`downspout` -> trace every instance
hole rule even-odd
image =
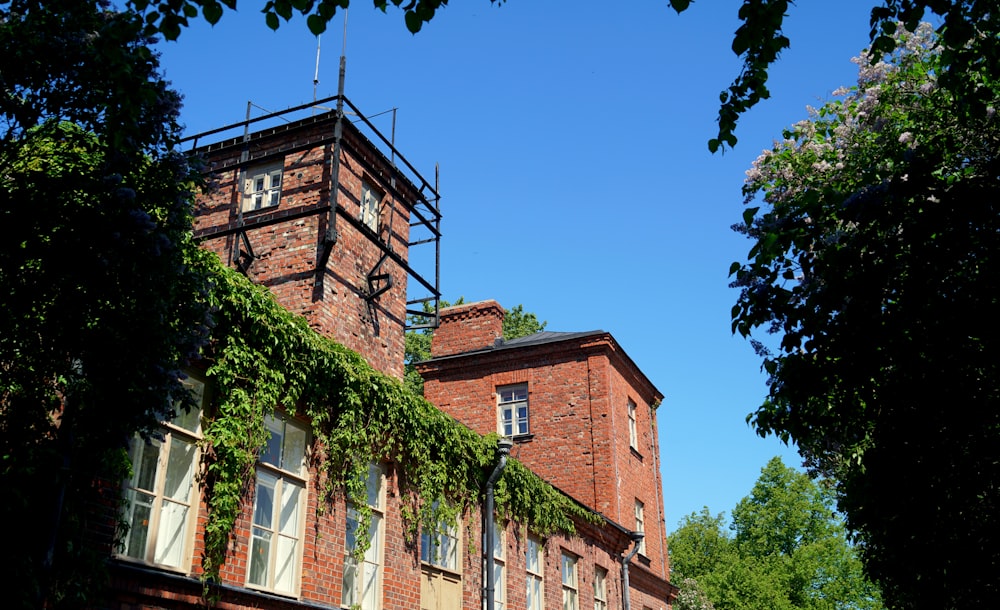
[[[630,610],[630,596],[629,573],[629,566],[631,561],[639,550],[639,544],[645,536],[643,532],[632,531],[629,535],[634,544],[633,548],[623,560],[622,565],[623,606],[623,610]]]
[[[494,610],[495,602],[495,573],[493,568],[494,548],[494,487],[504,469],[513,444],[512,438],[504,437],[498,440],[496,452],[499,460],[487,481],[485,493],[485,504],[483,516],[484,556],[484,565],[486,573],[486,584],[483,592],[486,610]]]

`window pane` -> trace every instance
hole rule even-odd
[[[293,473],[300,474],[302,469],[305,450],[307,432],[304,428],[300,428],[290,423],[286,423],[284,430],[283,452],[280,467]]]
[[[432,547],[430,534],[427,532],[422,532],[421,535],[420,549],[421,555],[421,561],[428,563],[432,563],[432,559],[434,555]]]
[[[382,478],[382,470],[380,466],[376,464],[371,464],[369,468],[369,473],[366,485],[367,489],[367,499],[368,505],[374,508],[381,508],[381,491],[383,479]]]
[[[358,575],[359,570],[357,562],[353,557],[348,556],[345,560],[343,579],[342,606],[352,606],[357,603]]]
[[[270,414],[265,420],[265,427],[271,435],[262,449],[259,459],[262,463],[266,463],[277,467],[281,467],[281,452],[283,441],[283,435],[284,429],[283,422]]]
[[[194,433],[199,432],[200,418],[200,409],[194,409],[186,412],[183,408],[176,407],[176,415],[170,423]],[[189,377],[183,380],[182,383],[191,393],[194,399],[195,404],[200,405],[202,404],[204,392],[204,383]]]
[[[284,536],[277,536],[276,560],[274,589],[279,591],[292,592],[294,587],[294,577],[296,573],[296,559],[297,540]]]
[[[254,504],[254,510],[253,523],[266,528],[271,529],[274,510],[274,499],[276,480],[274,476],[264,472],[258,472],[257,477],[257,483]]]
[[[542,580],[535,577],[529,576],[527,582],[527,608],[530,610],[540,610],[542,607]]]
[[[187,506],[165,500],[161,506],[154,558],[155,563],[176,567],[180,567],[183,559],[183,551],[186,532],[186,518],[189,510]]]
[[[297,538],[299,526],[299,499],[301,490],[300,486],[285,480],[282,487],[281,509],[279,523],[279,530],[283,534]]]
[[[254,191],[261,191],[265,189],[264,182],[264,176],[260,175],[255,177],[254,182]]]
[[[362,603],[362,610],[376,610],[378,603],[378,566],[366,562],[364,565],[363,578]]]
[[[351,508],[348,508],[346,520],[346,540],[345,545],[347,553],[351,553],[356,548],[357,544],[356,536],[359,517],[355,509]]]
[[[195,445],[174,436],[171,440],[164,489],[164,495],[169,498],[187,503],[189,500],[194,469]]]
[[[126,555],[140,559],[145,559],[148,530],[154,496],[133,490],[129,490],[128,494],[131,507],[131,516],[129,520],[129,530],[126,548]]]
[[[379,564],[379,551],[381,543],[380,539],[381,531],[381,515],[372,514],[371,525],[368,533],[369,547],[365,553],[365,561],[371,564]]]
[[[161,442],[152,438],[147,442],[137,436],[133,445],[137,454],[133,459],[133,468],[135,472],[133,482],[133,487],[154,492],[157,467]]]
[[[270,555],[271,533],[254,526],[252,535],[249,580],[250,583],[261,586],[266,586],[268,577],[268,567]]]

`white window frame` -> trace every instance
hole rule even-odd
[[[243,212],[250,212],[266,208],[277,207],[280,201],[283,178],[283,160],[277,162],[246,168],[244,172],[242,206]]]
[[[421,533],[420,550],[421,562],[434,567],[456,573],[461,571],[459,560],[460,554],[460,541],[459,524],[451,524],[441,521],[433,531],[425,528]]]
[[[349,502],[347,508],[345,550],[341,606],[351,608],[357,607],[363,610],[378,610],[382,605],[382,582],[384,558],[385,508],[385,478],[384,467],[380,464],[370,464],[366,484],[367,498],[366,502],[371,511],[371,520],[367,534],[369,546],[360,562],[353,554],[361,533],[358,529],[359,516],[356,509]]]
[[[578,565],[578,558],[564,550],[561,554],[560,566],[562,587],[562,610],[579,610]]]
[[[494,572],[494,582],[495,586],[494,595],[494,608],[497,610],[503,610],[506,606],[506,561],[505,532],[501,523],[494,520],[492,529],[493,539],[493,558],[492,565]],[[487,576],[484,572],[483,577],[483,582],[486,582]],[[484,607],[486,601],[484,597],[483,601]]]
[[[179,409],[173,420],[163,423],[156,436],[147,440],[136,435],[130,444],[129,455],[132,462],[133,474],[125,484],[125,511],[123,522],[128,524],[119,556],[157,566],[187,572],[191,563],[194,528],[197,518],[199,493],[194,479],[199,457],[198,445],[202,437],[201,424],[205,385],[202,381],[188,377],[181,382],[193,395],[196,408],[188,412]],[[172,475],[180,474],[179,480]]]
[[[638,451],[637,415],[637,404],[629,398],[627,405],[628,413],[629,439],[629,447]]]
[[[641,533],[645,534],[644,523],[645,525],[644,512],[644,503],[637,499],[635,501],[635,531]],[[646,555],[646,546],[645,535],[639,540],[638,547],[638,552],[642,555]]]
[[[362,188],[360,202],[359,220],[366,226],[373,231],[377,233],[379,229],[381,206],[383,195],[377,188],[372,186],[366,179],[362,183]]]
[[[304,424],[282,414],[273,414],[265,417],[265,424],[272,434],[258,458],[256,484],[251,521],[250,544],[246,580],[247,586],[293,596],[298,595],[302,559],[307,485],[305,463],[309,437],[308,430]],[[270,507],[263,505],[261,501],[269,501]]]
[[[608,571],[604,568],[600,566],[595,566],[593,587],[594,585],[594,606],[595,610],[608,610],[607,591],[607,581]]]
[[[544,574],[545,561],[544,556],[544,547],[541,540],[530,534],[527,539],[525,551],[526,557],[526,610],[543,610],[545,593]]]
[[[517,384],[498,387],[496,391],[497,395],[498,432],[501,436],[512,437],[524,436],[530,434],[530,413],[528,401],[528,384]]]

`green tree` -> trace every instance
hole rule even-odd
[[[159,76],[157,60],[135,14],[108,11],[102,2],[0,2],[0,286],[0,517],[27,534],[15,553],[5,554],[0,566],[9,583],[5,601],[13,607],[81,607],[89,603],[108,552],[83,542],[105,529],[114,514],[94,515],[93,506],[113,506],[104,488],[94,483],[100,476],[119,481],[129,467],[123,449],[134,432],[148,430],[189,400],[180,383],[181,370],[204,342],[208,332],[207,278],[199,263],[201,256],[191,237],[193,175],[186,158],[170,149],[178,136],[179,99]]]
[[[901,608],[993,608],[1000,600],[1000,537],[993,526],[1000,499],[1000,347],[991,330],[1000,312],[1000,260],[1000,127],[994,113],[1000,88],[988,67],[968,75],[991,108],[984,116],[965,112],[968,100],[941,86],[948,49],[927,25],[900,36],[890,61],[873,63],[866,53],[859,58],[859,84],[785,132],[783,140],[756,160],[744,188],[748,203],[761,198],[761,206],[748,208],[738,229],[754,241],[746,262],[731,267],[741,294],[733,311],[733,329],[754,342],[769,378],[768,399],[749,417],[759,433],[795,442],[811,470],[836,482],[837,502],[860,546],[869,574],[880,582],[889,605]],[[751,335],[759,327],[777,336],[777,342]]]
[[[1000,13],[995,0],[886,0],[873,6],[870,19],[872,48],[877,58],[894,51],[896,42],[894,35],[900,25],[912,33],[928,11],[941,18],[942,56],[941,86],[967,101],[967,109],[981,116],[985,113],[989,102],[976,83],[966,78],[970,74],[982,74],[994,82],[1000,79]],[[735,127],[740,116],[759,102],[771,96],[766,84],[770,67],[791,43],[782,30],[785,16],[794,4],[791,0],[744,0],[737,14],[741,24],[735,32],[731,48],[744,64],[731,85],[720,93],[719,133],[707,143],[712,151],[736,144]],[[209,23],[216,24],[227,9],[236,10],[236,0],[129,0],[128,4],[144,15],[150,31],[161,33],[171,41],[200,13]],[[309,30],[316,35],[323,33],[339,9],[348,9],[349,0],[265,0],[262,10],[267,26],[275,30],[298,14],[305,17]],[[386,12],[390,4],[402,11],[406,28],[414,34],[434,18],[448,0],[374,0],[374,7]],[[669,4],[678,14],[688,10],[693,0],[669,0]],[[507,0],[489,0],[494,4],[502,4]]]
[[[683,519],[679,528],[669,538],[672,581],[681,583],[682,597],[696,605],[702,597],[718,610],[773,608],[797,610],[881,609],[878,590],[865,579],[860,561],[848,541],[842,522],[834,512],[832,493],[821,484],[813,481],[805,474],[787,467],[776,456],[765,466],[751,493],[734,507],[730,535],[725,531],[723,514],[712,517],[706,508]]]
[[[405,332],[405,367],[404,382],[409,389],[419,395],[423,395],[423,381],[415,368],[414,364],[431,358],[431,343],[433,336],[433,329],[425,328]],[[508,340],[529,335],[543,330],[548,322],[539,320],[534,313],[524,311],[523,305],[519,304],[505,312],[502,331],[504,340]],[[453,304],[445,300],[441,300],[439,304],[440,308],[464,304],[464,297],[460,297]],[[411,324],[421,324],[426,322],[426,318],[421,316],[410,316],[409,320]],[[425,302],[424,311],[429,315],[433,315],[433,308]]]

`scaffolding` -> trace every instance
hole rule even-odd
[[[237,197],[234,221],[220,227],[210,227],[194,232],[198,241],[235,235],[229,262],[245,274],[255,260],[252,231],[282,222],[327,214],[326,232],[317,246],[315,280],[321,286],[329,256],[338,239],[338,222],[347,222],[380,251],[380,257],[366,275],[366,285],[354,287],[370,304],[393,285],[391,275],[383,271],[384,264],[390,260],[404,270],[408,278],[406,301],[407,329],[434,328],[438,326],[440,302],[440,201],[437,166],[433,185],[396,149],[394,141],[395,115],[392,138],[387,138],[346,96],[339,95],[251,118],[252,103],[248,102],[245,120],[184,138],[181,144],[190,146],[190,154],[211,159],[238,150],[240,154],[206,168],[206,174],[238,173],[241,186],[247,167],[280,159],[287,155],[323,146],[324,162],[330,166],[329,198],[325,203],[277,213],[245,216],[242,204]],[[356,161],[364,159],[364,154],[352,142],[355,138],[392,168],[391,176],[380,184],[389,200],[390,228],[385,237],[368,229],[361,219],[347,212],[338,202],[340,187],[339,170],[341,155],[347,153]],[[399,244],[393,244],[392,220],[397,212],[397,206],[410,217],[405,259],[397,251]],[[258,147],[251,154],[251,146],[272,139],[277,142],[282,134],[327,123],[332,124],[333,130],[316,130],[311,137],[295,139],[281,145]],[[344,128],[352,130],[353,138],[344,138]],[[401,189],[398,180],[406,180],[410,188]],[[433,277],[420,270],[432,266]],[[378,173],[373,167],[365,166],[374,175]],[[434,254],[425,253],[428,246]]]

